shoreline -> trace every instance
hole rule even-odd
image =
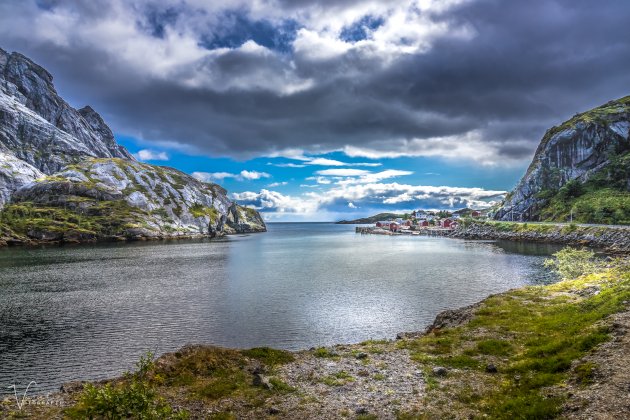
[[[625,254],[630,252],[630,227],[568,224],[544,224],[511,222],[481,221],[471,223],[457,228],[448,236],[453,238],[477,240],[503,240],[551,243],[579,247],[588,247],[600,249],[613,254]]]
[[[25,239],[0,237],[0,249],[24,247],[27,248],[35,248],[48,245],[53,246],[76,245],[80,246],[83,245],[106,244],[116,243],[178,241],[206,239],[213,239],[237,235],[248,234],[267,233],[266,229],[262,230],[250,230],[246,231],[225,233],[221,232],[214,235],[203,234],[163,236],[158,235],[154,236],[132,236],[128,237],[122,236],[118,236],[73,240],[44,240],[31,238]]]
[[[338,344],[307,349],[291,350],[272,349],[267,347],[246,348],[226,347],[209,344],[186,344],[176,350],[160,354],[155,360],[157,366],[173,363],[172,358],[178,358],[185,354],[204,352],[221,353],[246,353],[257,350],[268,350],[291,356],[291,363],[305,359],[313,359],[321,361],[323,366],[318,367],[325,372],[334,372],[330,369],[331,361],[337,361],[346,356],[352,360],[361,362],[368,358],[387,352],[382,346],[395,346],[406,341],[418,339],[442,328],[452,328],[465,324],[471,320],[475,311],[489,298],[518,289],[518,288],[499,293],[489,295],[477,302],[464,306],[439,312],[431,323],[422,330],[399,332],[391,338],[370,339],[362,342]],[[61,384],[57,392],[36,393],[22,400],[23,409],[29,413],[29,418],[54,419],[66,418],[61,411],[77,403],[77,399],[86,384],[94,384],[100,386],[124,382],[125,374],[111,378],[96,380],[85,380],[81,379]],[[263,383],[262,388],[273,389],[274,385],[269,382],[270,377],[264,375],[270,373],[255,361],[248,368],[253,374],[254,382],[259,376]],[[10,396],[0,400],[0,417],[8,407],[15,404],[14,398]],[[413,365],[412,382],[423,380],[421,372]],[[409,351],[404,350],[399,353],[411,362]],[[327,377],[332,383],[336,378],[343,382],[343,378],[338,378],[334,374]],[[246,415],[237,418],[257,419],[261,417]],[[360,415],[365,409],[359,406],[355,411]],[[265,414],[277,415],[273,408]],[[413,390],[409,395],[418,395]],[[412,389],[414,384],[406,383]]]
[[[461,225],[454,229],[442,228],[429,228],[423,227],[413,231],[413,234],[403,234],[369,226],[355,226],[355,233],[394,236],[438,236],[456,239],[477,240],[503,240],[519,242],[544,243],[566,245],[576,247],[589,247],[602,250],[612,254],[624,254],[630,252],[630,226],[626,227],[598,225],[554,224],[547,224],[512,222],[482,221],[473,221]]]
[[[616,381],[625,380],[630,374],[627,369],[613,372],[606,365],[623,366],[630,342],[630,294],[627,290],[630,279],[628,259],[624,262],[573,280],[566,280],[546,286],[528,286],[490,295],[474,304],[440,312],[423,331],[399,333],[396,339],[372,340],[355,344],[343,344],[297,351],[286,351],[263,348],[244,350],[202,345],[187,345],[176,351],[164,354],[156,360],[152,377],[159,392],[173,407],[185,409],[194,417],[243,418],[291,418],[297,411],[307,418],[335,418],[341,416],[352,418],[415,418],[422,415],[438,417],[448,414],[454,419],[499,412],[514,403],[510,398],[531,400],[528,404],[570,418],[580,418],[583,409],[592,414],[622,410],[627,401],[608,406],[602,399],[619,400]],[[579,344],[557,368],[554,353],[541,356],[535,354],[530,331],[542,331],[540,348],[549,348],[547,338],[555,336],[559,341],[558,351],[567,351],[568,342]],[[76,404],[83,386],[89,381],[65,383],[61,391],[48,397],[67,407]],[[603,305],[604,311],[597,310],[597,319],[585,318],[583,325],[574,320],[572,301],[589,305]],[[534,379],[532,390],[521,396],[519,386],[524,384],[520,378],[535,375],[538,370],[546,382],[551,377],[555,380],[539,388]],[[61,418],[63,407],[27,407],[35,418]],[[554,319],[565,312],[578,329],[574,333],[567,332],[564,321]],[[106,385],[123,386],[128,379],[119,377],[94,383],[99,387]],[[226,370],[226,376],[216,376],[215,370],[205,371],[206,360]],[[523,311],[554,316],[549,320],[533,318]],[[476,394],[490,396],[490,403],[478,404]],[[498,384],[506,381],[512,383],[510,392]],[[607,298],[616,298],[614,308],[608,308]],[[549,327],[548,321],[559,327]]]

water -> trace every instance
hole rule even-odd
[[[558,248],[546,245],[465,241],[444,238],[356,235],[353,226],[328,224],[270,224],[268,233],[238,236],[217,240],[158,242],[0,250],[0,387],[6,395],[8,386],[36,381],[35,391],[56,390],[61,383],[82,379],[97,379],[115,376],[127,369],[148,349],[160,353],[177,349],[187,343],[205,343],[231,347],[269,346],[287,349],[301,349],[338,343],[353,343],[372,338],[394,338],[397,332],[423,330],[441,310],[470,304],[499,291],[549,280],[542,266],[543,258]]]

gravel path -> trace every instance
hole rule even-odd
[[[630,418],[630,307],[627,311],[614,315],[612,321],[612,330],[613,340],[604,344],[592,354],[583,359],[584,362],[592,362],[596,366],[593,377],[593,383],[585,388],[572,385],[570,391],[571,397],[565,407],[565,417],[572,419],[613,419],[618,420]]]
[[[285,399],[278,408],[283,412],[294,413],[298,410],[323,418],[353,417],[357,415],[374,415],[381,419],[394,419],[398,411],[409,411],[417,406],[424,388],[423,376],[417,365],[410,360],[408,351],[399,349],[393,343],[381,344],[346,346],[338,346],[330,349],[334,357],[316,357],[311,353],[298,353],[296,361],[283,367],[279,372],[279,377],[299,392]]]

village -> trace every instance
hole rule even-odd
[[[356,233],[369,234],[400,235],[418,235],[422,234],[435,235],[443,235],[457,228],[464,218],[483,219],[490,217],[487,211],[467,209],[463,209],[454,212],[442,211],[435,212],[422,210],[418,210],[399,218],[388,220],[377,221],[374,226],[362,226],[356,228]]]

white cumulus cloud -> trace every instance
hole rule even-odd
[[[326,176],[338,176],[342,177],[353,176],[357,176],[366,175],[370,173],[370,171],[357,169],[326,169],[315,172],[319,175]]]
[[[271,177],[271,175],[265,172],[261,172],[244,170],[239,173],[240,178],[248,180],[255,180],[263,178],[267,178]]]
[[[227,178],[232,178],[240,181],[255,180],[265,178],[269,178],[272,176],[265,172],[250,171],[246,170],[242,170],[240,173],[220,172],[194,172],[190,175],[202,181],[207,182],[217,180],[223,180]]]
[[[134,156],[138,159],[144,161],[168,161],[169,157],[167,153],[162,151],[160,152],[147,149],[142,149],[137,152]]]

